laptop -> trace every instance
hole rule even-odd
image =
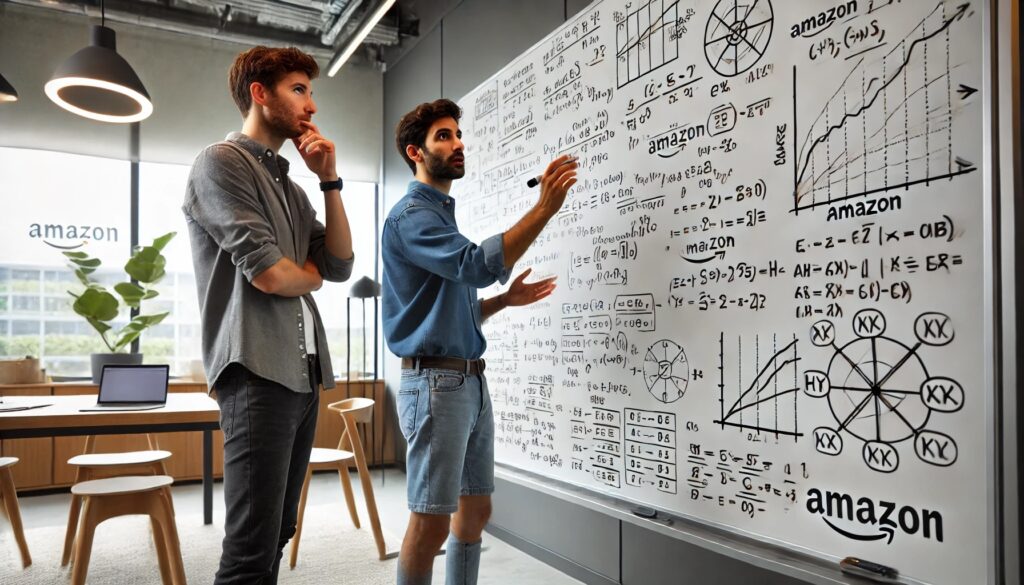
[[[79,409],[83,411],[150,410],[165,407],[168,391],[169,365],[105,365],[102,370],[97,403],[94,407]]]

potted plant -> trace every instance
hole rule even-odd
[[[105,345],[110,349],[110,353],[91,353],[92,381],[98,385],[104,364],[142,364],[142,354],[132,354],[124,351],[144,330],[161,322],[169,313],[137,315],[116,332],[110,323],[118,316],[121,304],[116,296],[90,277],[101,265],[101,261],[81,251],[64,251],[70,266],[85,289],[79,293],[68,291],[73,299],[73,310],[80,315],[99,333]],[[118,282],[113,288],[125,305],[131,308],[139,308],[141,301],[154,298],[159,294],[152,286],[164,277],[166,260],[160,252],[174,236],[176,232],[171,232],[155,239],[150,246],[137,246],[123,268],[132,281]]]

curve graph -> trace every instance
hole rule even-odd
[[[968,3],[951,12],[945,2],[941,2],[880,59],[860,58],[807,129],[794,161],[794,212],[923,183],[950,179],[976,170],[975,164],[956,156],[953,136],[954,120],[959,101],[976,91],[965,86],[955,87],[950,73],[957,66],[949,61],[951,28],[968,15]],[[796,71],[794,67],[794,126],[797,121]]]

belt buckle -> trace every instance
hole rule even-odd
[[[471,369],[473,361],[474,360],[467,360],[469,359],[465,360],[465,366],[464,370],[466,375],[471,375]]]

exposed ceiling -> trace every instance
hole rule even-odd
[[[113,23],[124,23],[249,45],[263,44],[296,46],[319,58],[331,59],[381,4],[383,0],[103,0],[106,20]],[[382,48],[400,44],[403,38],[418,35],[418,21],[414,14],[414,0],[399,0],[371,31],[356,54],[371,62],[377,62]],[[100,18],[101,0],[5,0],[12,3]]]

